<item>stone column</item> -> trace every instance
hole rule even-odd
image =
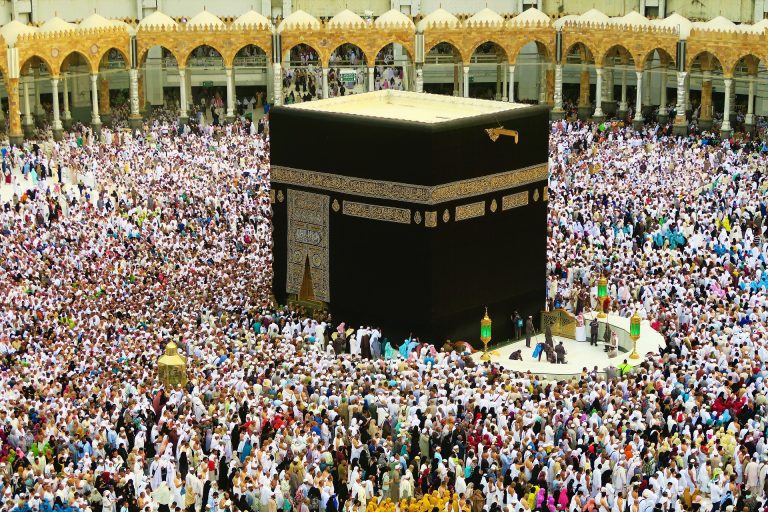
[[[509,75],[508,64],[506,67],[502,61],[501,65],[501,69],[502,81],[500,93],[501,93],[501,101],[508,101],[508,83]]]
[[[64,73],[62,78],[63,86],[63,127],[67,130],[71,128],[72,124],[72,119],[70,110],[69,105],[69,91],[68,87],[69,81],[68,74]]]
[[[19,97],[19,78],[8,78],[8,93],[9,115],[9,140],[11,144],[20,145],[23,141],[23,133],[21,123],[21,117]]]
[[[414,84],[415,88],[415,92],[422,93],[424,84],[423,79],[423,64],[417,64],[416,67]]]
[[[735,122],[735,116],[736,94],[736,84],[733,80],[732,85],[730,99],[730,109],[728,113],[730,122]]]
[[[138,77],[138,90],[139,112],[141,113],[146,111],[146,98],[144,85],[145,83],[145,78],[143,73],[140,73]]]
[[[230,123],[234,122],[235,116],[235,92],[234,75],[232,67],[226,67],[225,71],[227,83],[227,102],[226,121]]]
[[[496,75],[496,85],[495,100],[500,101],[503,96],[502,90],[507,88],[502,89],[502,87],[506,82],[506,73],[502,72],[502,64],[500,60],[497,60]],[[504,75],[502,78],[503,73]]]
[[[546,94],[545,101],[547,105],[551,108],[554,104],[554,70],[551,63],[547,63],[546,78]]]
[[[665,122],[668,120],[667,99],[667,71],[665,68],[660,75],[660,92],[659,113],[657,117],[659,122]]]
[[[469,77],[470,67],[468,66],[463,66],[463,97],[467,98],[468,96],[469,98]]]
[[[182,124],[188,124],[187,103],[186,70],[183,67],[178,69],[179,75],[179,87],[180,91],[179,112],[179,122]]]
[[[190,106],[192,106],[193,101],[192,88],[191,84],[192,82],[192,69],[187,67],[186,72],[186,83],[185,81],[186,89],[186,109],[188,110]]]
[[[102,77],[99,83],[100,88],[99,97],[99,108],[100,116],[103,122],[109,123],[111,119],[111,114],[110,91],[109,82],[107,78],[102,76]]]
[[[60,117],[58,91],[58,86],[59,78],[55,76],[51,78],[52,96],[53,119],[52,130],[54,139],[58,141],[63,139],[63,126]]]
[[[39,68],[36,67],[34,71],[34,85],[35,101],[33,114],[36,125],[42,125],[44,118],[44,113],[41,102],[41,81]]]
[[[554,120],[562,119],[564,115],[562,100],[562,64],[558,63],[555,67],[554,103],[554,107],[550,116]]]
[[[747,113],[745,119],[745,123],[747,131],[751,132],[754,128],[754,104],[755,82],[755,78],[752,74],[748,78],[748,98]]]
[[[633,125],[636,130],[641,129],[644,123],[644,119],[642,113],[642,97],[643,93],[642,89],[643,83],[643,71],[636,71],[637,86],[636,87],[636,107],[635,116],[633,121]]]
[[[93,131],[97,134],[100,133],[101,125],[101,119],[99,113],[99,107],[98,74],[94,73],[90,75],[91,82],[92,104],[92,116],[91,123]]]
[[[370,92],[375,90],[375,66],[368,66],[367,72],[368,76],[368,91]]]
[[[702,79],[701,98],[699,118],[699,128],[708,129],[712,127],[712,80],[710,70],[704,70]]]
[[[130,109],[129,124],[132,130],[140,129],[142,123],[141,120],[141,116],[139,106],[138,81],[138,69],[129,69],[129,97]]]
[[[603,93],[604,100],[603,101],[602,107],[606,117],[611,117],[616,115],[617,107],[614,96],[614,68],[608,68],[604,70],[605,81],[605,85]]]
[[[627,93],[627,72],[626,68],[622,68],[621,73],[621,99],[619,104],[617,116],[622,119],[626,118],[627,110],[628,112]]]
[[[598,121],[604,121],[604,116],[602,108],[602,87],[603,69],[600,67],[596,67],[596,94],[595,109],[593,115],[593,120]]]
[[[459,63],[454,57],[454,79],[453,96],[460,96],[460,91],[459,68]]]
[[[34,122],[30,106],[29,97],[29,82],[31,78],[28,76],[23,79],[24,105],[24,121],[23,125],[24,135],[29,138],[34,134]]]
[[[328,74],[329,71],[327,67],[323,67],[322,70],[322,89],[323,97],[324,99],[329,97],[329,93]]]
[[[686,83],[687,73],[683,71],[677,71],[677,95],[676,114],[673,127],[673,133],[680,135],[687,135],[687,122],[685,105],[686,89]]]
[[[509,85],[508,98],[510,102],[515,102],[515,65],[509,65]]]
[[[725,138],[730,137],[731,133],[731,127],[729,115],[731,103],[732,78],[725,78],[724,81],[725,90],[724,99],[724,112],[723,121],[721,127],[721,137]]]
[[[586,63],[582,63],[580,78],[580,90],[578,108],[578,118],[585,120],[591,115],[590,94],[590,75]]]
[[[283,105],[283,92],[282,88],[283,78],[282,67],[280,63],[273,63],[273,105]]]

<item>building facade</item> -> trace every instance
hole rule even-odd
[[[589,9],[580,14],[563,14],[584,2],[513,1],[494,4],[475,13],[460,13],[471,6],[456,2],[457,14],[425,1],[395,1],[386,6],[367,1],[359,13],[347,8],[327,17],[327,2],[261,2],[260,13],[237,1],[222,3],[220,12],[205,10],[189,15],[190,2],[159,0],[109,3],[110,20],[94,12],[78,19],[80,2],[74,2],[67,21],[48,11],[59,3],[10,1],[15,19],[0,27],[0,60],[11,139],[18,139],[43,117],[48,116],[56,136],[72,118],[85,119],[98,127],[109,116],[115,91],[123,91],[135,126],[149,106],[167,105],[171,96],[183,123],[201,89],[220,91],[222,116],[233,118],[240,96],[259,96],[259,102],[299,101],[385,87],[549,105],[556,118],[572,103],[581,117],[600,119],[609,114],[634,111],[633,122],[640,124],[646,115],[677,115],[676,130],[684,131],[692,111],[701,126],[717,125],[718,113],[724,113],[720,130],[729,134],[736,104],[742,108],[747,129],[755,125],[755,116],[768,111],[765,75],[767,21],[739,23],[720,15],[706,21],[692,21],[678,13],[651,19],[634,10],[627,13]],[[653,16],[667,14],[675,0],[643,0],[636,7]],[[764,8],[754,1],[727,3],[753,15]],[[740,22],[747,15],[734,12],[728,15]],[[296,7],[304,5],[319,17]]]

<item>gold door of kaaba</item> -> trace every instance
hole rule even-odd
[[[288,235],[287,252],[288,260],[286,290],[289,294],[294,294],[303,300],[314,300],[330,303],[329,273],[329,196],[326,195],[288,189],[287,228]]]
[[[551,327],[552,335],[570,339],[576,339],[575,332],[577,324],[577,320],[575,316],[563,309],[558,309],[551,311],[541,311],[541,328],[543,333],[548,325]]]

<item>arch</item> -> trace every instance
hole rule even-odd
[[[184,67],[186,68],[190,67],[190,60],[194,52],[201,49],[210,49],[218,53],[218,57],[222,59],[222,67],[225,67],[224,53],[217,47],[206,42],[201,42],[201,43],[188,50],[184,59]]]
[[[612,67],[615,66],[615,63],[611,65],[606,61],[610,58],[626,56],[628,63],[635,63],[635,58],[631,51],[623,45],[619,44],[615,44],[607,49],[596,61],[596,63],[599,62],[601,66],[605,67],[608,66]]]
[[[581,41],[573,41],[564,53],[566,60],[575,50],[580,52],[580,59],[582,63],[596,62],[595,57],[596,53],[589,45]]]
[[[77,57],[77,56],[81,57],[84,62],[88,68],[91,74],[98,73],[98,60],[95,66],[92,61],[88,58],[86,54],[78,50],[73,50],[62,56],[60,61],[59,67],[56,71],[56,75],[57,74],[66,67],[67,69],[74,64],[70,60]]]
[[[546,42],[539,38],[534,37],[532,38],[527,38],[523,39],[518,43],[508,52],[510,60],[510,64],[514,64],[516,61],[521,51],[527,46],[532,43],[536,45],[539,56],[543,58],[546,62],[551,62],[551,56]]]
[[[405,49],[408,53],[411,62],[414,62],[414,56],[415,50],[413,47],[413,43],[412,38],[401,37],[397,35],[393,35],[391,39],[373,48],[372,53],[377,58],[379,54],[383,49],[389,45],[394,44],[398,44]]]
[[[378,51],[374,59],[375,73],[380,80],[374,83],[374,91],[382,88],[381,74],[390,69],[393,76],[387,86],[389,88],[395,88],[399,85],[402,90],[410,90],[409,83],[412,76],[414,61],[410,51],[408,47],[398,42],[391,42],[381,47]],[[396,59],[396,45],[401,52],[401,59]]]
[[[643,69],[648,65],[649,61],[653,60],[655,54],[658,54],[660,58],[662,57],[672,64],[676,66],[676,58],[669,53],[666,49],[660,47],[656,47],[647,52],[644,56],[640,64]]]
[[[125,53],[122,49],[115,47],[108,47],[101,51],[98,55],[96,61],[98,67],[95,71],[100,70],[105,59],[109,56],[110,52],[115,51],[119,53],[122,58],[124,67],[126,70],[130,68],[130,59]]]
[[[721,71],[725,71],[722,64],[722,60],[713,53],[707,50],[702,50],[689,57],[686,66],[686,70],[693,70],[695,64],[699,64],[701,70],[701,64],[704,64],[708,66],[712,66],[712,70],[715,70],[714,65],[716,63]],[[706,62],[701,59],[704,59],[710,62]]]
[[[311,63],[314,65],[321,65],[325,60],[323,57],[323,53],[316,48],[312,43],[300,37],[294,44],[283,51],[282,62],[288,62],[291,67],[293,62],[306,62],[304,65]],[[292,60],[292,55],[295,49],[297,54],[303,51],[312,52],[316,58],[317,59],[307,59],[306,61],[302,58],[296,61]]]
[[[360,45],[356,44],[352,42],[343,42],[330,51],[326,63],[328,67],[331,67],[338,64],[332,63],[331,60],[338,51],[344,48],[355,49],[359,50],[362,57],[360,63],[356,59],[352,61],[341,61],[339,65],[358,66],[363,65],[367,65],[368,57],[365,52]]]
[[[765,61],[753,53],[746,53],[736,58],[730,70],[731,76],[736,76],[737,70],[742,62],[747,66],[748,70],[748,75],[756,75],[758,71],[759,65]]]
[[[263,53],[267,58],[266,65],[269,66],[269,52],[265,49],[260,46],[260,45],[249,42],[248,43],[242,44],[237,47],[235,47],[231,53],[232,57],[230,62],[225,61],[225,65],[234,66],[234,62],[238,57],[242,51],[248,48],[252,47],[257,49]]]
[[[37,59],[45,63],[51,75],[58,75],[59,70],[55,68],[50,60],[44,56],[36,53],[35,53],[28,56],[20,63],[19,67],[20,73],[24,74],[23,73],[24,68],[31,64],[34,59]]]
[[[138,58],[138,67],[140,68],[146,66],[146,59],[150,50],[159,47],[166,52],[168,52],[174,59],[178,65],[180,61],[177,52],[176,52],[167,46],[161,44],[157,44],[146,48],[142,51]]]
[[[441,50],[447,49],[449,46],[452,51],[452,56],[457,57],[462,64],[465,60],[461,52],[460,47],[457,43],[450,38],[446,38],[437,42],[425,51],[425,64],[427,64],[427,57],[431,55],[434,50],[437,50],[438,53],[433,55],[439,55]]]
[[[509,52],[507,48],[505,48],[503,44],[492,39],[486,39],[488,40],[481,41],[476,44],[472,46],[469,52],[470,58],[475,55],[478,50],[485,45],[491,44],[502,51],[505,58],[505,62],[509,63]]]
[[[394,41],[385,44],[376,50],[376,56],[374,60],[374,64],[375,64],[381,61],[380,56],[385,49],[389,46],[393,46],[396,44],[400,46],[402,50],[406,52],[407,56],[407,62],[413,65],[413,57],[410,50],[407,46],[400,43],[401,42]]]

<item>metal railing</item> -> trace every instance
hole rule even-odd
[[[450,64],[454,63],[454,56],[449,54],[429,54],[424,57],[425,64]],[[481,64],[489,64],[497,62],[497,56],[494,54],[476,54],[471,57],[470,62],[472,64],[480,63]],[[502,56],[502,63],[505,60]]]

